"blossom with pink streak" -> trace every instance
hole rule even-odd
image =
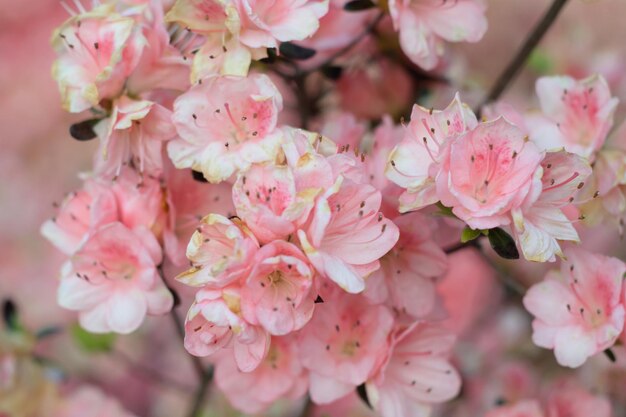
[[[402,417],[407,416],[426,417],[430,415],[433,405],[452,399],[459,393],[461,384],[460,376],[450,363],[448,357],[455,340],[453,335],[435,324],[417,322],[394,336],[386,359],[375,374],[371,377],[366,385],[368,396],[374,408],[384,417]]]
[[[270,337],[261,327],[252,325],[245,321],[241,315],[241,295],[239,290],[235,287],[218,290],[202,289],[196,294],[195,301],[189,309],[185,324],[185,338],[184,345],[188,352],[194,355],[203,357],[212,355],[224,348],[232,349],[232,353],[239,369],[244,372],[249,372],[257,368],[267,354],[270,342]]]
[[[579,249],[569,248],[565,252],[568,261],[562,261],[560,271],[550,271],[544,281],[533,286],[524,297],[524,304],[528,311],[536,317],[533,323],[533,340],[538,346],[554,350],[558,364],[574,368],[580,366],[591,356],[612,346],[623,330],[625,312],[623,304],[623,292],[622,283],[626,269],[626,264],[618,259],[590,253]]]
[[[578,234],[571,221],[563,212],[563,208],[574,202],[579,191],[583,187],[592,170],[586,159],[575,154],[559,151],[561,152],[548,152],[541,163],[542,171],[541,181],[534,179],[532,189],[522,205],[512,211],[513,225],[513,232],[526,259],[539,262],[554,261],[555,255],[562,256],[562,252],[559,241],[566,241],[579,242]]]
[[[119,222],[115,222],[102,227],[92,235],[64,268],[58,292],[58,302],[62,307],[78,311],[81,325],[89,331],[99,333],[105,332],[130,333],[140,326],[146,315],[159,315],[167,313],[173,306],[173,297],[163,282],[157,269],[162,259],[161,248],[151,232],[141,227],[131,230]]]
[[[282,108],[282,97],[267,75],[253,74],[248,77],[224,76],[211,77],[196,85],[178,98],[174,104],[173,122],[180,137],[170,142],[168,148],[169,155],[177,168],[191,168],[202,173],[209,182],[219,182],[229,178],[238,171],[248,169],[252,163],[272,161],[275,157],[280,145],[280,135],[275,131],[277,115]]]
[[[448,107],[444,111],[426,109],[417,105],[413,106],[410,123],[406,128],[404,137],[401,142],[389,155],[389,163],[385,173],[388,179],[406,190],[400,197],[400,211],[404,212],[418,209],[438,201],[438,197],[435,188],[435,177],[445,157],[448,143],[457,137],[477,127],[476,117],[469,107],[461,101],[458,93]]]
[[[432,239],[431,233],[432,226],[428,218],[420,213],[412,213],[393,219],[400,232],[400,236],[398,241],[391,251],[380,259],[381,268],[373,273],[368,279],[367,291],[377,293],[372,295],[383,301],[389,300],[390,304],[395,310],[412,316],[416,318],[424,317],[434,309],[436,299],[435,282],[445,274],[447,267],[447,258],[445,253]]]
[[[218,214],[210,214],[203,219],[192,236],[187,248],[187,257],[192,264],[191,268],[177,277],[179,281],[192,286],[208,286],[212,288],[220,288],[240,278],[245,272],[250,270],[252,259],[259,247],[258,241],[245,225],[235,219],[231,220]]]
[[[119,402],[113,398],[107,396],[97,388],[89,386],[82,386],[61,400],[60,404],[55,407],[51,414],[52,417],[83,417],[86,415],[93,417],[134,417],[135,415],[125,410]]]
[[[241,307],[243,316],[249,323],[262,326],[271,335],[281,336],[300,329],[311,319],[314,308],[314,300],[317,294],[313,289],[313,271],[309,265],[307,259],[297,247],[284,241],[275,241],[264,246],[256,253],[252,263],[253,267],[245,279],[245,286],[241,289],[242,297]]]
[[[240,42],[252,48],[277,48],[280,42],[286,42],[303,40],[313,35],[317,30],[320,24],[319,19],[328,12],[329,0],[280,0],[269,2],[262,0],[234,0],[238,9],[241,22],[239,37]]]
[[[397,242],[399,234],[397,226],[380,212],[381,200],[381,193],[368,184],[359,184],[339,175],[334,185],[330,188],[317,200],[309,226],[306,231],[302,229],[298,230],[299,241],[305,253],[318,272],[332,280],[347,292],[356,293],[363,291],[365,287],[365,277],[379,268],[379,259],[389,251]]]
[[[324,303],[318,305],[312,319],[300,334],[299,347],[300,356],[303,366],[309,370],[310,395],[314,402],[320,404],[329,403],[347,395],[359,385],[364,383],[384,357],[388,350],[387,340],[393,326],[393,316],[384,305],[370,305],[366,299],[361,296],[348,294],[335,290],[331,296],[326,298]]]
[[[485,15],[486,6],[483,0],[457,0],[453,1],[427,0],[389,0],[389,8],[395,29],[399,32],[400,44],[404,53],[416,64],[427,70],[435,69],[444,50],[444,42],[478,42],[483,36],[487,29],[487,21]]]
[[[113,12],[113,5],[100,5],[92,11],[72,17],[55,31],[52,40],[59,57],[55,63],[52,72],[59,86],[64,110],[77,113],[98,106],[102,99],[113,98],[122,91],[125,79],[135,66],[144,44],[136,29],[134,19]]]
[[[544,77],[537,80],[536,89],[540,101],[542,113],[527,116],[527,122],[531,139],[543,149],[552,150],[564,147],[568,151],[593,160],[594,155],[603,145],[609,131],[613,124],[613,115],[618,103],[618,99],[611,96],[608,85],[602,76],[596,75],[580,81],[566,76]]]
[[[103,176],[112,177],[119,176],[123,166],[132,164],[142,173],[154,175],[159,175],[163,171],[162,151],[164,142],[177,135],[171,120],[171,111],[156,103],[146,100],[134,100],[126,96],[123,96],[114,102],[111,118],[106,119],[95,128],[100,132],[101,143],[95,160],[96,173]]]
[[[474,229],[487,229],[509,224],[511,211],[520,207],[530,191],[534,178],[541,175],[540,163],[543,155],[521,130],[504,119],[500,118],[492,122],[481,123],[473,130],[450,142],[436,177],[437,196],[444,205],[452,208],[453,213]]]
[[[267,355],[255,370],[248,372],[241,372],[232,358],[227,356],[218,360],[215,371],[215,383],[226,396],[233,406],[247,413],[259,413],[267,409],[276,401],[282,398],[295,399],[303,396],[306,391],[308,384],[307,374],[299,360],[297,345],[292,337],[272,337],[271,342]]]

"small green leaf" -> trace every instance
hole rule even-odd
[[[462,232],[461,239],[461,243],[466,243],[473,240],[477,238],[482,234],[482,230],[478,229],[479,230],[472,229],[469,227],[465,227]]]
[[[436,205],[439,209],[440,211],[436,213],[437,215],[441,216],[452,217],[456,217],[452,211],[452,208],[444,206],[441,202],[437,202]]]
[[[111,351],[115,342],[116,336],[114,333],[95,334],[89,332],[76,323],[71,329],[71,333],[76,344],[86,351],[91,353],[106,352]]]
[[[370,0],[352,0],[347,2],[344,6],[344,10],[349,11],[358,11],[367,10],[376,7],[376,4]]]
[[[367,406],[367,407],[371,409],[373,408],[368,397],[366,389],[365,384],[360,384],[356,389],[357,394],[361,399]]]
[[[609,360],[613,363],[615,363],[617,359],[615,354],[612,349],[608,348],[604,350],[604,353]]]
[[[288,42],[282,42],[279,47],[280,56],[281,55],[289,59],[298,60],[305,60],[313,57],[316,53],[315,49],[308,48],[301,46]]]
[[[92,118],[94,119],[89,119],[82,122],[75,123],[70,126],[69,131],[70,135],[75,139],[79,141],[87,141],[96,138],[96,133],[94,130],[94,126],[102,119],[96,118]]]
[[[491,246],[496,253],[503,258],[508,259],[519,259],[519,253],[514,240],[507,232],[500,228],[494,228],[489,230],[488,235],[487,235]]]
[[[549,55],[544,52],[537,49],[532,52],[528,60],[528,67],[538,74],[547,74],[552,72],[553,67],[553,63]]]

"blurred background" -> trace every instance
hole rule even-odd
[[[11,298],[19,308],[21,319],[28,327],[36,329],[73,322],[75,316],[57,307],[55,294],[58,273],[63,257],[38,233],[41,223],[54,214],[53,204],[81,184],[76,174],[90,169],[96,142],[75,142],[68,133],[68,127],[82,117],[65,113],[61,108],[57,88],[49,73],[54,55],[49,43],[51,31],[68,17],[58,0],[0,0],[0,298]],[[176,416],[188,400],[189,386],[195,383],[181,344],[171,340],[172,324],[168,317],[151,319],[143,331],[144,338],[128,337],[118,343],[119,352],[111,357],[86,356],[68,342],[55,342],[41,348],[51,350],[49,356],[59,358],[65,370],[78,373],[82,379],[106,386],[130,409],[141,416]],[[598,71],[607,78],[615,96],[626,101],[626,0],[571,0],[504,98],[525,110],[534,106],[534,81],[539,75],[567,73],[580,79]],[[430,98],[438,105],[447,104],[455,90],[461,90],[466,101],[477,103],[522,43],[530,29],[550,4],[550,0],[489,0],[488,19],[490,27],[484,39],[478,44],[451,45],[447,73],[452,83]],[[603,230],[589,237],[589,248],[614,254],[625,250],[615,230]],[[520,271],[516,265],[501,265],[505,275],[522,276],[523,280],[534,281],[542,279],[545,266],[525,265]],[[526,332],[524,336],[529,342],[529,329],[527,317],[516,321],[515,314],[525,314],[518,309],[512,309],[510,322],[502,323],[506,331]],[[485,285],[469,296],[469,304],[492,293],[499,284],[486,278]],[[155,369],[173,371],[172,381],[160,385],[150,373]],[[621,103],[615,116],[617,125],[624,119],[626,107]],[[448,292],[459,291],[450,280]],[[167,326],[168,332],[151,331]],[[108,369],[102,381],[102,368]]]

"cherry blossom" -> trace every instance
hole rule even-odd
[[[81,386],[76,390],[62,400],[60,404],[54,410],[51,415],[54,417],[76,417],[83,416],[88,413],[94,417],[134,417],[134,415],[122,408],[121,404],[116,400],[107,396],[97,388],[89,386]]]
[[[524,299],[524,305],[535,318],[533,322],[533,340],[538,346],[554,350],[557,361],[562,365],[574,368],[580,366],[591,356],[612,346],[622,331],[625,314],[622,297],[623,292],[622,283],[626,269],[626,265],[618,259],[590,253],[577,249],[570,248],[564,252],[568,261],[562,261],[560,271],[550,271],[544,281],[531,287]]]
[[[64,268],[58,292],[58,302],[63,307],[80,312],[79,316],[81,325],[88,330],[96,333],[107,332],[130,333],[138,328],[144,320],[146,314],[155,315],[166,314],[173,306],[173,297],[161,279],[156,267],[161,261],[162,254],[158,243],[152,234],[144,228],[130,230],[118,221],[102,227],[90,237]]]
[[[180,138],[170,142],[168,148],[169,154],[177,168],[191,168],[204,174],[205,178],[211,182],[219,182],[227,179],[240,170],[245,170],[253,163],[271,161],[275,158],[280,142],[280,135],[275,131],[277,114],[282,108],[282,99],[278,91],[267,76],[254,74],[246,78],[231,76],[217,76],[209,78],[194,86],[187,92],[179,97],[175,102],[173,120]]]

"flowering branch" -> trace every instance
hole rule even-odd
[[[507,88],[515,78],[531,53],[535,48],[552,25],[566,4],[568,0],[554,0],[554,1],[543,17],[531,32],[518,52],[500,76],[490,91],[477,108],[480,109],[488,103],[497,100]]]

